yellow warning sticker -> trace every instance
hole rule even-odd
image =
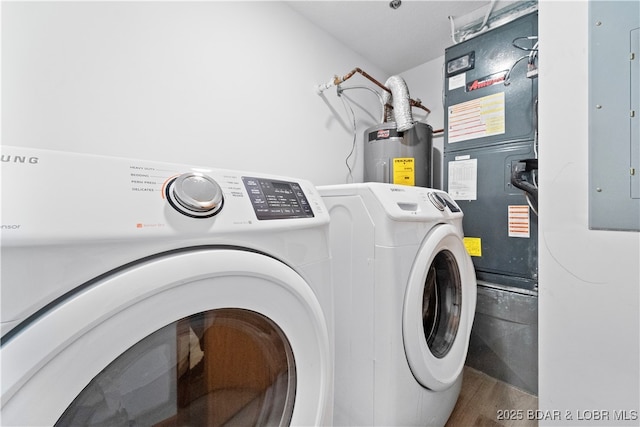
[[[471,237],[464,237],[464,245],[466,249],[470,256],[475,257],[482,257],[482,251],[481,238]]]
[[[393,158],[393,184],[396,184],[414,186],[415,184],[415,158]]]

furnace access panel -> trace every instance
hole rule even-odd
[[[445,52],[445,97],[444,188],[456,201],[464,213],[465,243],[474,263],[478,280],[528,290],[536,290],[538,281],[538,252],[537,187],[533,198],[512,183],[512,176],[522,168],[533,167],[527,171],[532,188],[537,186],[537,141],[536,136],[537,106],[537,12],[532,12],[473,38],[450,47]]]
[[[517,141],[533,140],[535,128],[534,117],[534,96],[537,92],[537,69],[528,69],[528,61],[537,40],[537,12],[517,19],[509,23],[469,40],[447,48],[445,52],[445,150],[451,151]]]

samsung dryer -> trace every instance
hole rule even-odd
[[[462,376],[476,304],[476,279],[472,263],[463,243],[462,212],[446,193],[433,189],[377,183],[328,186],[318,188],[330,213],[336,335],[335,362],[336,370],[334,420],[335,425],[389,425],[443,426],[452,412],[459,394]]]
[[[308,425],[331,423],[333,371],[332,345],[332,300],[329,269],[328,212],[315,188],[305,180],[218,169],[2,146],[2,274],[1,409],[3,425]]]

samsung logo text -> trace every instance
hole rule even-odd
[[[9,155],[1,155],[1,162],[6,163],[32,164],[36,164],[40,161],[38,157],[33,157]]]

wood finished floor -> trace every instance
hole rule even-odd
[[[538,407],[538,398],[474,369],[465,366],[461,393],[452,414],[445,427],[524,427],[537,426],[538,422],[526,411],[536,411]]]

